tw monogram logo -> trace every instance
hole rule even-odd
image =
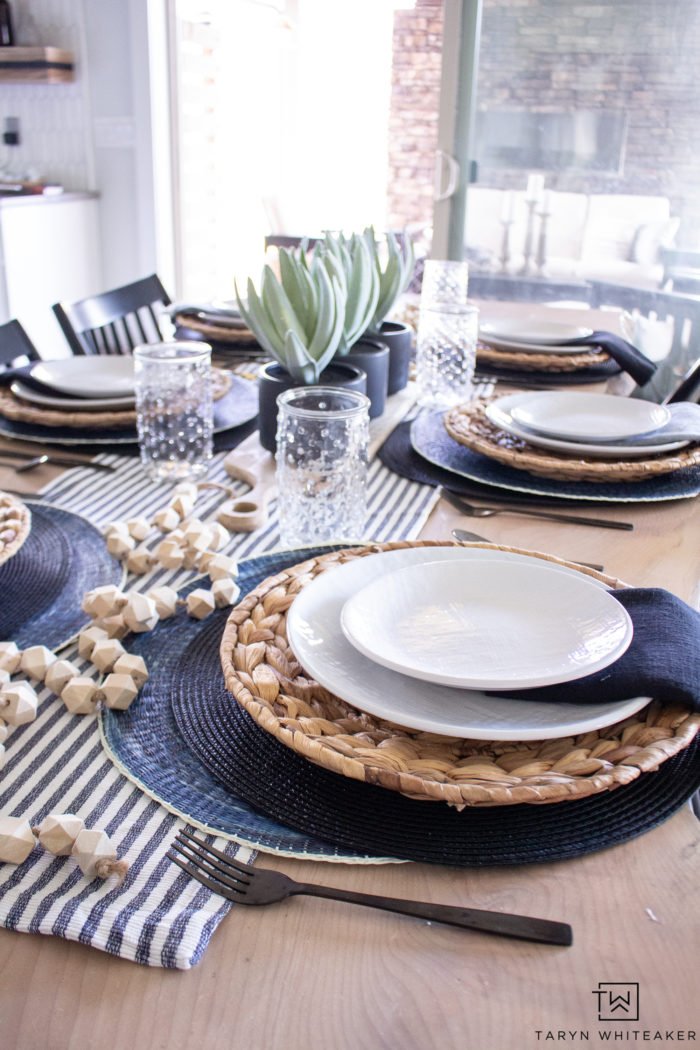
[[[599,982],[598,987],[591,993],[598,997],[598,1021],[639,1021],[639,983],[621,983]]]

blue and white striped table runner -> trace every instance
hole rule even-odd
[[[26,817],[33,825],[50,811],[80,814],[87,826],[103,828],[131,867],[123,884],[85,880],[72,858],[56,858],[38,846],[22,865],[0,864],[0,922],[9,929],[65,937],[146,965],[187,969],[200,959],[216,926],[231,906],[187,877],[164,856],[182,821],[142,793],[114,767],[101,749],[96,716],[72,716],[54,695],[43,688],[37,720],[12,730],[6,743],[7,761],[0,775],[0,814]],[[145,480],[139,460],[105,454],[98,458],[119,468],[112,476],[81,468],[66,473],[43,491],[44,500],[79,514],[101,527],[110,521],[151,515],[168,502],[168,491]],[[367,538],[378,541],[416,538],[435,501],[435,490],[395,476],[376,459],[370,465]],[[273,499],[267,528],[233,537],[224,552],[240,560],[276,549],[279,540]],[[157,569],[145,577],[129,577],[128,586],[142,591],[162,582],[178,588],[193,578],[192,572]],[[213,519],[224,493],[204,490],[194,511],[201,520]],[[223,453],[216,457],[208,479],[231,485],[243,494],[246,486],[231,482],[222,468]],[[211,840],[245,861],[253,855],[249,850],[223,838]],[[79,659],[75,645],[61,654],[77,663],[81,674],[94,673],[94,668]]]

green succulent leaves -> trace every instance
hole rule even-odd
[[[388,233],[386,239],[386,265],[382,266],[379,246],[372,227],[367,227],[363,235],[371,253],[374,265],[379,277],[380,290],[377,305],[373,316],[368,326],[369,330],[376,333],[398,299],[407,290],[415,265],[415,251],[412,240],[405,235],[403,249],[394,233]]]

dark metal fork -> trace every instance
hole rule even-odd
[[[216,893],[239,904],[264,905],[279,901],[293,895],[305,894],[372,907],[466,928],[532,941],[568,946],[573,942],[572,928],[568,924],[524,916],[389,898],[294,881],[282,873],[267,869],[259,869],[234,859],[191,834],[186,829],[179,832],[166,855],[195,879]]]

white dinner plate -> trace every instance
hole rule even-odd
[[[591,328],[552,321],[503,320],[482,322],[478,333],[483,341],[498,349],[538,353],[547,352],[557,354],[569,354],[573,351],[570,345],[560,345],[575,339],[588,337],[594,332]]]
[[[585,575],[568,576],[533,558],[528,564],[497,561],[425,562],[404,567],[371,582],[348,599],[341,612],[341,626],[347,638],[363,654],[379,664],[415,678],[451,686],[489,690],[531,688],[565,682],[603,670],[621,656],[632,640],[632,622],[626,611],[609,592],[595,585]]]
[[[637,444],[630,446],[619,444],[607,444],[601,445],[591,442],[575,441],[547,437],[516,423],[511,410],[523,399],[531,395],[524,393],[503,396],[486,406],[485,415],[502,430],[526,441],[531,445],[565,453],[573,456],[616,459],[639,458],[672,451],[688,446],[689,441],[678,441],[645,445]]]
[[[16,381],[11,384],[10,389],[16,396],[33,403],[44,406],[65,409],[76,409],[76,402],[79,410],[101,409],[114,410],[135,408],[135,396],[104,398],[83,398],[52,396],[40,392],[26,385],[20,381]]]
[[[526,394],[519,403],[511,408],[511,415],[516,422],[542,435],[559,439],[593,442],[637,437],[663,426],[670,418],[670,411],[664,406],[640,399],[604,394],[551,390]]]
[[[80,397],[89,398],[123,397],[134,394],[134,367],[131,355],[114,355],[96,354],[38,362],[31,367],[31,375],[35,378],[59,393]]]
[[[514,565],[533,560],[522,554],[462,547],[419,547],[383,552],[363,557],[326,571],[304,587],[289,609],[286,632],[292,649],[303,668],[323,686],[361,710],[410,728],[463,738],[499,740],[531,740],[557,738],[610,725],[640,710],[649,700],[643,696],[611,704],[574,704],[511,700],[473,690],[420,681],[380,665],[367,658],[348,641],[341,628],[340,615],[345,602],[361,588],[383,574],[406,566],[432,561],[489,561]],[[556,571],[570,575],[580,575],[573,570],[557,566]],[[606,588],[594,580],[594,587]]]

